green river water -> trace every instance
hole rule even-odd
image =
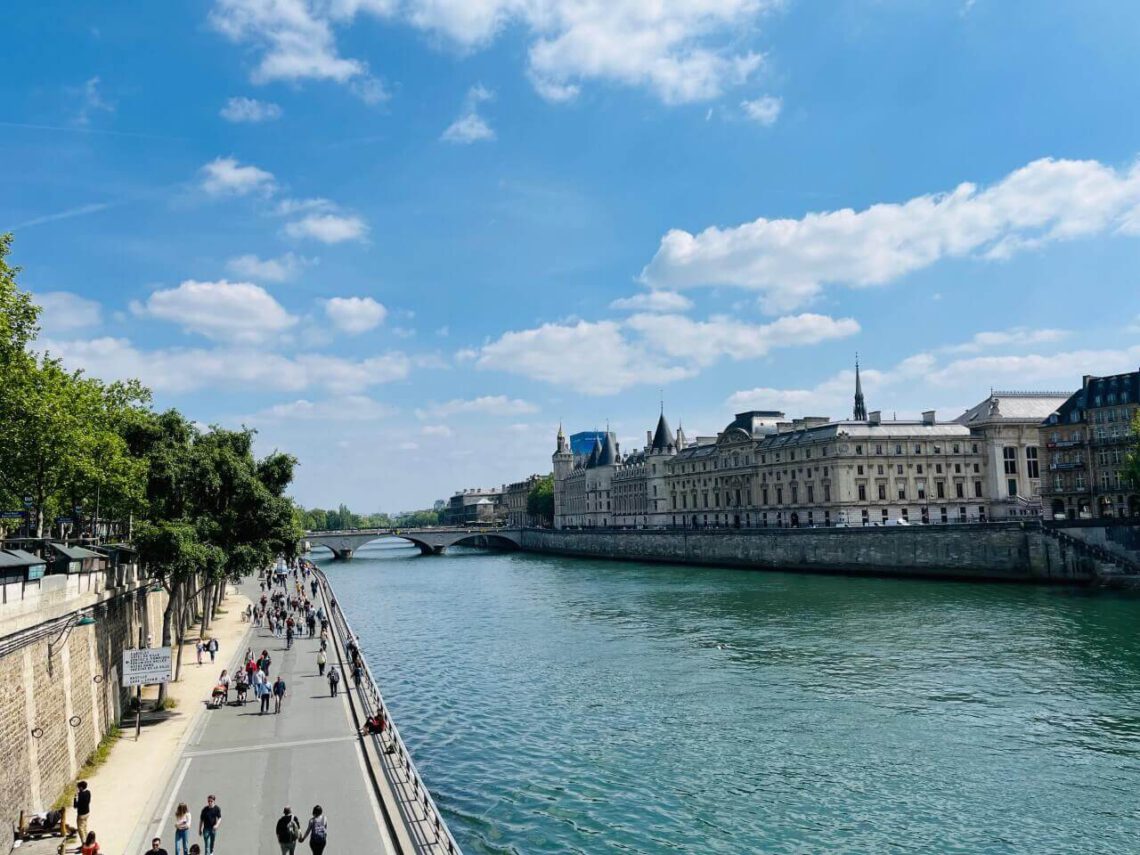
[[[418,765],[465,853],[1140,853],[1140,598],[1059,588],[818,576],[581,560],[457,549],[444,556],[420,558],[417,551],[390,540],[363,548],[350,563],[322,562]]]

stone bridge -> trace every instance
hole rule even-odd
[[[423,555],[441,554],[446,548],[458,545],[490,549],[519,549],[521,530],[504,528],[489,528],[437,527],[410,529],[369,529],[336,531],[306,532],[302,541],[310,547],[323,546],[331,550],[336,559],[345,560],[351,558],[357,549],[377,539],[392,537],[404,539],[417,546]]]

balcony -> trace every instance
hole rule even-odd
[[[1049,465],[1049,469],[1055,471],[1060,471],[1082,469],[1086,466],[1083,460],[1078,462],[1054,462]]]
[[[1046,443],[1046,447],[1051,449],[1055,448],[1060,449],[1077,447],[1083,445],[1085,441],[1083,440],[1063,440],[1059,441]]]

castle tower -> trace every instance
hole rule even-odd
[[[853,419],[857,421],[867,421],[867,413],[861,383],[859,368],[858,356],[856,354],[855,373],[855,385],[854,404]]]
[[[554,503],[554,528],[563,528],[566,511],[565,504],[564,481],[573,470],[573,455],[560,422],[556,443],[556,450],[552,456]]]

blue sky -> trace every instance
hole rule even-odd
[[[14,230],[23,283],[45,303],[43,343],[70,364],[106,377],[137,376],[200,422],[257,427],[261,449],[284,448],[300,458],[295,494],[308,505],[346,502],[360,510],[417,508],[462,487],[497,484],[547,469],[559,420],[572,430],[611,425],[631,449],[653,424],[662,393],[668,414],[691,434],[716,432],[740,408],[781,408],[791,416],[849,413],[854,352],[860,352],[869,408],[908,416],[931,407],[950,418],[995,388],[1074,389],[1083,373],[1110,373],[1140,366],[1140,81],[1136,61],[1140,6],[1120,3],[896,2],[729,0],[251,0],[82,4],[45,1],[9,9],[0,78],[0,230]]]

